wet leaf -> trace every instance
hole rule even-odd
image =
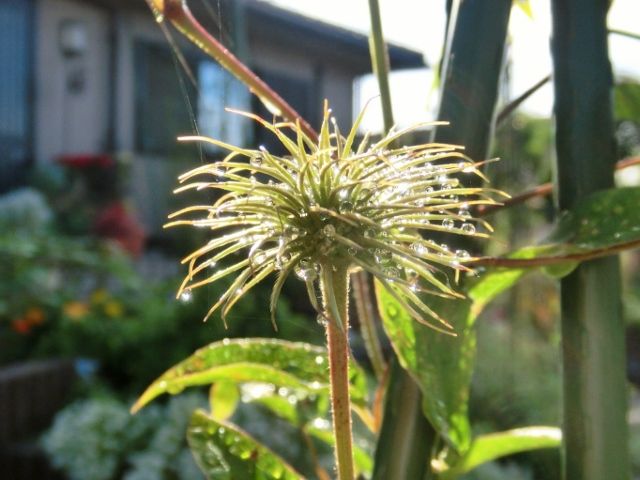
[[[548,240],[558,245],[557,250],[586,251],[598,248],[605,248],[620,244],[640,240],[640,187],[628,187],[604,190],[590,195],[578,204],[573,210],[562,215]]]
[[[616,120],[629,120],[640,124],[640,84],[630,81],[625,81],[618,84],[614,87],[614,108]]]
[[[378,304],[384,327],[403,367],[409,371],[418,383],[423,393],[423,411],[434,427],[457,452],[465,452],[470,445],[471,435],[468,417],[468,403],[469,389],[475,356],[476,339],[473,327],[475,320],[487,303],[518,281],[525,271],[504,269],[490,272],[478,279],[468,282],[468,299],[445,299],[433,296],[428,298],[428,305],[455,327],[456,337],[445,335],[414,320],[388,292],[376,281]]]
[[[299,480],[304,478],[281,458],[248,435],[235,427],[217,421],[201,410],[197,410],[192,416],[187,435],[187,440],[198,465],[209,480],[269,480],[273,479],[288,480]]]
[[[510,455],[526,451],[547,448],[558,448],[561,444],[561,430],[555,427],[539,426],[531,426],[507,431],[483,435],[474,439],[468,451],[452,466],[440,474],[441,480],[449,480],[468,472],[485,463]]]
[[[224,421],[232,416],[240,399],[240,395],[238,387],[236,383],[225,381],[218,381],[211,386],[209,397],[209,401],[212,418],[219,421]]]
[[[207,385],[221,381],[239,384],[249,383],[270,385],[310,393],[327,393],[329,388],[327,349],[308,344],[261,338],[249,339],[223,340],[198,350],[192,355],[167,371],[151,384],[132,407],[132,412],[136,412],[156,397],[164,393],[177,394],[189,387]],[[351,398],[355,407],[365,408],[367,394],[365,373],[353,361],[350,366]]]

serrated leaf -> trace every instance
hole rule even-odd
[[[310,393],[329,392],[328,363],[326,349],[309,344],[262,338],[247,339],[223,340],[198,350],[192,355],[167,371],[151,384],[131,408],[134,413],[158,396],[165,393],[176,394],[189,387],[207,385],[220,381],[225,381],[238,384],[247,383],[262,383],[304,391]],[[365,374],[357,364],[350,362],[351,399],[354,406],[365,408],[367,392]]]
[[[218,421],[223,421],[231,417],[235,411],[238,403],[240,399],[240,395],[238,385],[232,382],[226,381],[218,381],[210,387],[209,402],[212,418]]]
[[[269,480],[273,479],[288,480],[300,480],[304,478],[298,473],[280,457],[248,435],[235,427],[224,423],[218,422],[201,410],[197,410],[192,416],[187,433],[187,440],[197,463],[205,475],[210,480]]]
[[[510,455],[526,451],[547,448],[558,448],[561,444],[562,433],[558,427],[538,426],[531,426],[480,436],[474,439],[469,450],[448,469],[441,473],[439,478],[446,480],[455,478],[485,463]]]

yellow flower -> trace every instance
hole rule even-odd
[[[93,291],[90,297],[91,303],[96,304],[101,304],[106,302],[109,296],[108,290],[104,289],[98,289],[94,291]]]
[[[73,320],[79,320],[86,316],[89,310],[88,304],[82,302],[76,301],[72,301],[67,303],[63,306],[63,314]]]
[[[105,303],[103,308],[106,315],[112,318],[122,316],[123,312],[123,308],[122,304],[115,300],[110,300]]]

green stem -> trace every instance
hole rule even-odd
[[[629,478],[630,471],[628,445],[624,326],[620,298],[620,275],[618,258],[612,257],[585,262],[561,282],[561,308],[563,375],[563,432],[564,478],[568,480],[621,480]],[[615,161],[615,146],[611,101],[612,75],[607,48],[606,16],[609,4],[606,0],[553,0],[552,4],[553,24],[552,48],[554,71],[558,198],[560,210],[571,209],[592,192],[613,187],[613,173]]]
[[[393,359],[385,400],[383,419],[375,454],[373,480],[381,480],[392,479],[403,480],[428,478],[430,454],[436,435],[435,431],[422,412],[422,396],[419,388],[415,381],[399,364],[396,358]],[[394,123],[388,76],[389,72],[388,55],[383,35],[378,0],[369,0],[369,7],[371,23],[371,33],[369,41],[373,69],[377,76],[381,99],[385,132],[389,132]],[[374,303],[375,299],[370,296],[364,300]]]
[[[169,21],[193,43],[220,63],[222,67],[226,69],[249,88],[251,92],[278,114],[293,122],[298,121],[302,130],[313,140],[317,140],[317,133],[297,111],[225,47],[199,24],[188,8],[186,0],[146,0],[153,13],[158,21]]]
[[[389,82],[389,67],[388,52],[384,40],[382,29],[378,0],[369,0],[369,7],[371,26],[371,34],[369,38],[369,43],[373,69],[377,77],[380,92],[382,107],[384,127],[385,131],[389,132],[394,123]]]
[[[639,34],[632,32],[616,29],[609,29],[609,33],[622,36],[636,40],[640,40],[640,34]]]
[[[352,275],[353,295],[354,297],[360,330],[367,354],[377,379],[380,381],[384,376],[386,365],[378,333],[376,327],[376,320],[374,308],[373,295],[370,288],[369,281],[370,277],[364,272],[359,272]]]
[[[390,479],[405,480],[426,480],[431,478],[431,470],[429,466],[430,454],[430,447],[434,444],[436,433],[422,413],[422,397],[419,387],[413,379],[399,364],[395,357],[392,362],[389,383],[386,394],[385,403],[384,417],[375,454],[372,480],[386,480]]]
[[[353,480],[354,474],[352,445],[351,416],[349,385],[348,304],[348,286],[349,278],[345,269],[339,268],[334,272],[331,265],[323,266],[321,284],[325,313],[329,319],[327,326],[327,337],[330,373],[331,396],[336,462],[339,480]]]

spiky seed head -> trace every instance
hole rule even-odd
[[[322,271],[363,269],[373,275],[419,321],[436,326],[429,318],[435,319],[445,331],[450,326],[423,302],[421,292],[427,291],[450,297],[460,296],[450,285],[443,270],[471,271],[466,264],[473,258],[464,250],[453,251],[428,237],[430,232],[444,232],[451,235],[485,237],[491,229],[487,223],[472,216],[470,206],[497,203],[493,198],[501,193],[491,189],[464,187],[458,179],[466,173],[482,176],[479,165],[463,154],[460,147],[441,143],[396,147],[397,141],[411,131],[429,124],[419,124],[400,131],[394,131],[371,145],[366,135],[356,148],[354,142],[362,113],[345,139],[341,134],[326,105],[318,142],[312,141],[296,124],[285,122],[272,124],[250,113],[234,112],[254,119],[276,136],[287,151],[287,156],[274,156],[262,147],[256,150],[237,147],[206,137],[182,137],[181,141],[201,141],[210,143],[230,152],[222,161],[199,167],[179,177],[181,187],[175,191],[213,189],[221,193],[213,204],[192,206],[173,213],[167,226],[190,225],[211,230],[215,234],[209,242],[183,259],[189,270],[177,295],[234,274],[232,283],[208,312],[207,317],[220,308],[224,319],[231,308],[248,290],[273,273],[277,274],[272,291],[270,308],[273,321],[277,301],[284,281],[291,274],[307,283],[310,301],[317,309],[316,283]]]

